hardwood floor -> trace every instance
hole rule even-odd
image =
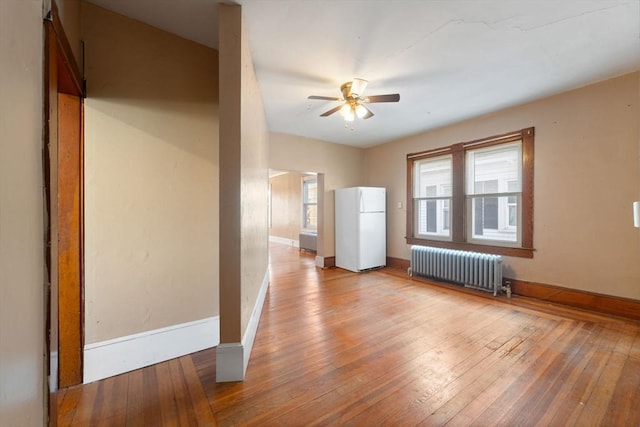
[[[515,297],[511,300],[406,278],[405,272],[389,269],[357,274],[338,269],[317,270],[314,266],[314,257],[289,246],[271,245],[271,283],[244,383],[215,383],[215,348],[101,381],[58,392],[58,426],[145,426],[278,425],[295,426],[330,425],[373,426],[381,425],[522,426],[640,426],[640,323],[615,318]]]

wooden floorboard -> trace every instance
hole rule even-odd
[[[640,426],[640,323],[525,298],[510,299],[407,277],[405,271],[386,269],[357,274],[339,269],[316,269],[314,256],[284,245],[271,244],[271,281],[244,383],[216,383],[215,349],[206,350],[108,379],[59,391],[57,421],[59,426],[280,426],[476,425],[563,426]]]

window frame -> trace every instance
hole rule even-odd
[[[407,244],[430,246],[472,251],[525,258],[532,258],[535,250],[533,245],[534,181],[534,127],[529,127],[521,130],[471,141],[458,143],[445,147],[407,154],[407,203],[406,216]],[[519,232],[520,244],[516,246],[511,242],[503,244],[492,241],[487,244],[472,240],[471,232],[468,228],[467,197],[465,189],[466,171],[466,151],[510,143],[521,141],[522,162],[521,167],[522,177],[520,203],[521,226]],[[451,240],[436,240],[417,235],[414,224],[414,200],[413,196],[414,186],[413,178],[414,170],[414,162],[428,158],[448,155],[452,155],[452,195],[449,209],[451,221]]]

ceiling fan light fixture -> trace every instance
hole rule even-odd
[[[357,105],[355,108],[355,112],[358,118],[362,119],[367,113],[367,109],[361,104],[357,104]]]
[[[345,103],[340,110],[340,113],[344,119],[346,121],[350,122],[354,120],[355,116],[354,111],[352,107],[349,103]]]
[[[353,122],[355,118],[355,114],[354,113],[353,108],[349,108],[349,112],[344,116],[345,121],[349,122]]]
[[[366,87],[368,83],[368,81],[362,79],[356,78],[354,78],[351,84],[351,89],[350,87],[351,95],[354,95],[359,96],[363,94]]]

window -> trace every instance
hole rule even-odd
[[[414,166],[416,179],[414,183],[414,192],[417,196],[415,199],[418,212],[416,216],[416,227],[418,235],[431,238],[446,239],[450,238],[449,227],[450,222],[448,204],[451,197],[451,156],[442,156],[415,162]]]
[[[520,195],[520,189],[522,156],[521,152],[522,142],[519,141],[477,149],[471,149],[466,152],[465,168],[466,172],[467,202],[471,204],[468,217],[471,224],[471,240],[519,243],[517,208],[517,200]],[[510,205],[514,210],[507,209]]]
[[[302,227],[306,230],[317,230],[317,176],[304,176],[302,184],[303,186],[302,192],[303,212]]]
[[[409,187],[411,191],[407,205],[407,243],[419,244],[524,257],[533,257],[533,144],[534,128],[528,128],[520,131],[408,155],[407,159]]]

